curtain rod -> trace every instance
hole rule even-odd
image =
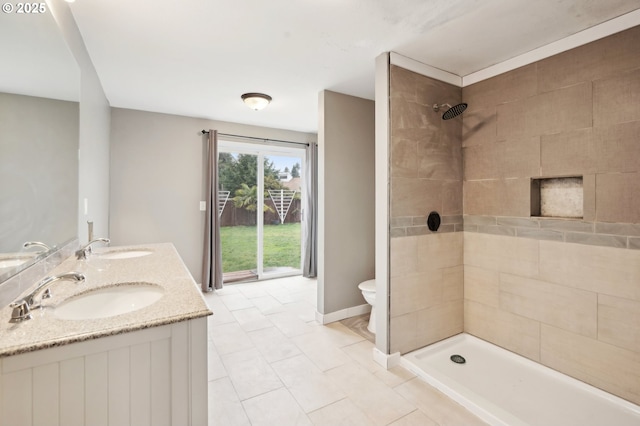
[[[222,133],[218,132],[218,135],[223,136],[235,137],[240,138],[255,140],[266,142],[268,141],[273,142],[292,144],[302,145],[309,146],[309,143],[289,141],[273,139],[266,138],[262,138],[247,136],[238,135]],[[203,134],[209,134],[209,131],[203,130],[200,132]]]

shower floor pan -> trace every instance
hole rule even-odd
[[[468,334],[461,334],[407,354],[401,357],[401,364],[491,425],[592,426],[614,425],[619,426],[640,425],[640,407],[615,396]],[[464,357],[465,363],[456,363],[451,360],[452,354]]]

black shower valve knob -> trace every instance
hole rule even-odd
[[[436,211],[429,213],[427,220],[427,224],[430,231],[435,232],[437,231],[440,226],[441,222],[441,218],[439,214]]]

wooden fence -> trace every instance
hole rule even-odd
[[[243,208],[236,208],[232,199],[229,199],[224,208],[221,218],[221,226],[255,226],[257,219],[256,212],[247,210]],[[301,220],[301,200],[294,199],[285,218],[285,223],[299,223]],[[280,224],[280,219],[271,199],[267,199],[266,203],[273,210],[264,212],[264,224]]]

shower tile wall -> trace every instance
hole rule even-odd
[[[462,99],[470,104],[463,117],[464,196],[464,329],[468,332],[634,402],[640,404],[640,246],[640,95],[640,26],[464,88]],[[584,218],[580,220],[530,219],[530,178],[584,175]]]
[[[391,221],[392,235],[390,247],[390,326],[391,352],[405,353],[461,332],[463,328],[463,238],[462,231],[462,188],[461,119],[445,121],[431,107],[436,103],[459,104],[461,97],[461,89],[392,65],[390,70],[391,160],[390,168],[391,184]],[[426,217],[432,211],[438,211],[442,217],[441,229],[436,233],[431,233],[426,226]]]

